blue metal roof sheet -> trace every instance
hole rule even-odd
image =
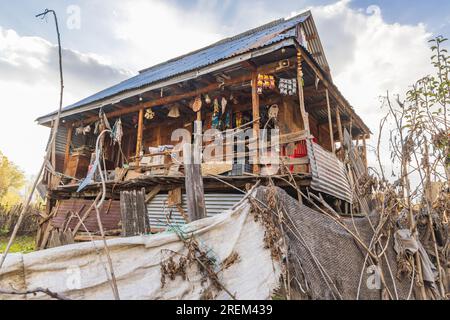
[[[304,22],[310,15],[310,11],[287,20],[282,19],[252,30],[246,32],[234,37],[225,39],[210,46],[144,70],[139,74],[118,84],[97,93],[74,104],[64,108],[63,111],[67,111],[81,107],[130,90],[136,89],[182,74],[198,69],[235,56],[241,54],[273,44],[289,38],[295,37],[295,31],[294,27],[298,24]],[[46,117],[57,113],[53,113],[44,117]]]

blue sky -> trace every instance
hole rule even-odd
[[[375,133],[380,118],[379,97],[387,91],[403,93],[413,81],[430,72],[428,60],[430,55],[427,41],[431,36],[441,34],[450,36],[450,1],[405,1],[348,0],[322,1],[292,0],[277,1],[219,0],[182,1],[178,0],[43,0],[39,1],[29,0],[14,1],[0,0],[0,83],[2,122],[0,126],[0,150],[30,174],[36,172],[48,137],[48,129],[37,126],[34,121],[39,116],[55,110],[58,103],[58,83],[56,42],[53,24],[33,17],[48,7],[58,12],[63,40],[65,80],[66,84],[65,101],[67,105],[127,78],[139,70],[273,20],[311,9],[329,61],[335,82]],[[72,4],[80,9],[80,28],[68,29],[67,23],[71,16],[66,11]],[[17,119],[20,123],[9,121],[4,119]],[[8,139],[13,133],[16,140]]]
[[[33,16],[47,8],[53,8],[59,13],[62,23],[67,15],[66,10],[69,5],[79,5],[82,10],[82,18],[83,28],[79,30],[63,30],[63,42],[66,47],[81,51],[107,53],[114,38],[110,33],[110,21],[115,19],[115,5],[107,5],[116,1],[94,0],[50,0],[42,1],[26,0],[16,1],[0,0],[0,26],[13,29],[23,36],[39,36],[54,43],[54,31],[51,25],[47,26]],[[284,0],[277,2],[266,0],[251,1],[241,0],[225,0],[221,1],[207,0],[166,0],[165,2],[171,6],[185,10],[201,10],[202,6],[207,11],[213,11],[215,16],[220,22],[223,32],[238,32],[255,26],[266,21],[289,15],[292,11],[300,11],[304,8],[335,3],[337,1],[313,0]],[[350,8],[363,11],[373,5],[380,7],[384,20],[388,23],[395,23],[413,25],[420,23],[426,24],[427,30],[436,35],[450,35],[450,1],[442,0],[415,1],[399,0],[354,0],[349,3]],[[247,21],[235,21],[243,15],[239,11],[243,2],[253,3],[249,6],[263,8],[267,11],[257,19],[253,17]],[[90,32],[84,32],[87,28]]]
[[[44,1],[26,0],[16,1],[0,0],[0,22],[3,27],[12,28],[24,35],[38,35],[48,39],[52,39],[52,30],[45,30],[33,16],[45,8],[52,8],[63,14],[69,5],[79,5],[83,8],[84,19],[90,24],[100,27],[101,32],[108,28],[101,21],[112,15],[112,8],[107,6],[108,1],[90,0],[86,1],[72,0],[48,0]],[[374,4],[381,8],[386,21],[390,23],[412,24],[423,23],[427,24],[433,33],[450,35],[450,1],[442,0],[430,0],[426,1],[410,0],[355,0],[350,3],[350,7],[359,10],[364,10]],[[292,11],[297,11],[308,6],[314,6],[334,3],[336,1],[314,0],[300,0],[292,1],[288,0],[280,1],[274,6],[275,1],[265,0],[253,1],[258,7],[262,4],[280,16],[288,14]],[[230,4],[224,6],[219,3],[216,7],[218,16],[227,24],[227,19],[233,19],[239,7],[235,5],[243,0],[221,1]],[[65,42],[69,45],[80,45],[78,41],[74,44],[74,39],[83,38],[82,46],[90,47],[95,42],[90,39],[96,35],[88,36],[74,33],[66,34]],[[167,0],[167,2],[179,7],[189,9],[195,8],[203,1],[191,0]]]

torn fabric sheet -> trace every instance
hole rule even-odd
[[[215,217],[198,221],[184,227],[185,234],[193,234],[203,248],[215,257],[219,280],[227,290],[238,299],[261,300],[270,299],[280,283],[281,264],[272,260],[270,250],[264,248],[264,227],[255,221],[250,212],[250,203],[244,200],[236,209]],[[95,242],[95,246],[91,243],[78,244],[27,254],[12,254],[7,257],[5,266],[0,272],[0,289],[23,291],[45,288],[71,299],[94,300],[104,300],[113,299],[113,295],[105,273],[104,264],[100,261],[96,248],[102,252],[101,261],[106,261],[102,248],[102,242]],[[199,300],[207,287],[195,266],[187,270],[186,281],[178,275],[174,280],[166,279],[165,287],[161,287],[161,264],[168,251],[184,254],[188,251],[175,232],[167,232],[159,235],[119,239],[108,241],[121,299],[142,300],[176,300],[180,299]],[[11,296],[0,294],[0,299],[50,299],[45,295]],[[223,269],[222,263],[236,252],[239,258],[232,264]],[[215,293],[215,299],[230,300],[230,295],[223,290]]]

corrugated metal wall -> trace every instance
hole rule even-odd
[[[335,155],[327,151],[317,144],[309,140],[307,141],[308,149],[308,155],[310,162],[312,174],[312,181],[311,186],[313,190],[327,194],[348,202],[353,203],[352,191],[351,188],[344,165]]]
[[[83,217],[89,209],[93,202],[92,200],[74,199],[64,200],[59,202],[57,214],[52,220],[52,225],[56,228],[64,228],[68,223],[68,227],[73,231],[79,222],[77,214],[81,217]],[[105,203],[100,211],[101,220],[105,231],[120,230],[121,212],[120,201],[106,200]],[[100,231],[99,228],[95,211],[91,212],[84,222],[84,224],[89,231],[95,233]],[[85,228],[81,227],[78,231],[85,232]],[[73,214],[72,219],[70,219],[72,212]]]
[[[62,173],[64,166],[64,162],[65,154],[67,139],[68,129],[63,126],[59,126],[56,138],[55,151],[56,149],[56,166],[55,171]],[[84,145],[86,140],[85,136],[81,135],[76,136],[73,132],[72,139],[72,145],[74,148],[78,148]],[[48,141],[47,146],[50,144],[51,134],[51,130]]]
[[[56,138],[56,154],[60,154],[64,155],[66,147],[68,130],[66,127],[62,126],[58,127],[58,132]],[[72,139],[72,145],[76,148],[83,146],[85,143],[85,136],[81,135],[76,136],[73,132]],[[48,146],[50,142],[51,136],[51,130],[50,133],[47,145]]]
[[[185,221],[177,209],[178,208],[167,208],[168,194],[160,194],[154,198],[154,200],[147,206],[150,222],[151,229],[165,229],[167,226],[167,216],[172,213],[171,219],[171,223],[181,224],[185,224]],[[208,217],[212,217],[232,208],[236,204],[243,199],[244,195],[242,194],[205,194],[205,201]],[[184,211],[187,212],[187,200],[186,195],[183,195],[182,200],[183,201],[182,206]]]

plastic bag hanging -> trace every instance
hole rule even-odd
[[[119,118],[116,122],[113,128],[112,132],[114,144],[115,145],[116,143],[121,144],[124,133],[121,119]]]

